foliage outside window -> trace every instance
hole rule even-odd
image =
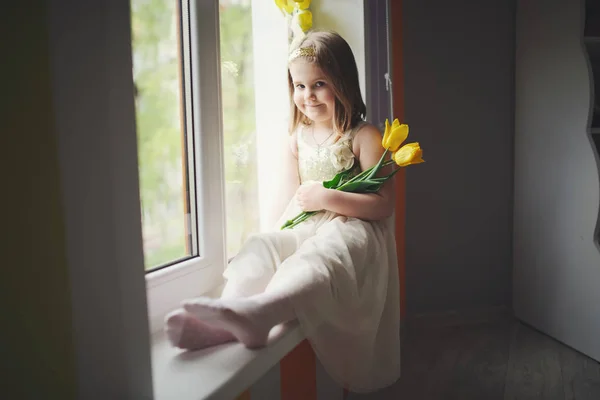
[[[181,33],[186,31],[186,17],[182,18],[179,3],[171,0],[131,0],[134,75],[136,89],[136,116],[142,221],[145,261],[145,269],[150,270],[195,256],[192,230],[194,225],[190,218],[190,208],[195,207],[195,199],[191,196],[189,162],[194,155],[187,144],[192,131],[185,123],[186,113],[183,74]],[[227,252],[229,256],[235,254],[248,235],[258,230],[258,209],[255,113],[254,105],[252,23],[250,0],[220,0],[220,37],[223,121],[227,226]]]

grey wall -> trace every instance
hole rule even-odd
[[[511,304],[512,139],[513,131],[514,2],[510,0],[455,1],[437,0],[403,0],[405,119],[411,128],[411,139],[421,142],[426,163],[408,170],[406,192],[406,274],[407,308],[409,316],[419,313],[466,309]]]
[[[52,104],[40,113],[51,112],[57,148],[46,148],[58,159],[60,183],[54,190],[60,190],[63,216],[59,225],[64,231],[70,290],[71,322],[76,371],[76,398],[89,400],[102,399],[152,399],[152,376],[141,226],[132,70],[129,3],[119,0],[96,2],[79,2],[71,0],[51,0],[46,2],[48,12],[46,36],[49,65]],[[37,264],[36,269],[44,268],[44,264]]]
[[[1,100],[2,140],[0,161],[3,173],[2,204],[3,211],[1,252],[5,271],[0,282],[0,294],[5,322],[0,345],[2,379],[0,397],[16,399],[36,399],[48,398],[69,400],[76,398],[76,376],[75,353],[71,328],[70,284],[65,246],[66,242],[60,188],[60,178],[52,107],[51,78],[46,19],[47,10],[43,2],[37,1],[32,4],[14,3],[3,6],[0,18],[4,38],[0,43],[2,58],[0,65],[1,76],[5,78]]]
[[[520,0],[517,12],[516,104],[515,125],[515,177],[514,304],[515,314],[532,325],[582,352],[600,361],[600,251],[594,242],[594,231],[598,217],[599,185],[598,167],[587,132],[590,103],[591,82],[581,37],[583,30],[581,1],[569,0]]]

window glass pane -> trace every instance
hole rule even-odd
[[[194,155],[187,150],[192,148],[186,133],[184,78],[182,71],[182,47],[180,9],[179,2],[171,0],[131,0],[132,28],[133,73],[136,92],[136,117],[143,234],[145,262],[145,270],[151,270],[196,255],[192,232],[195,228],[191,226],[190,209],[196,206],[190,200],[190,162]]]
[[[227,252],[229,257],[235,255],[248,235],[259,230],[258,185],[257,179],[256,134],[253,56],[251,0],[220,0],[220,38],[224,143],[224,155],[226,186],[226,210]]]

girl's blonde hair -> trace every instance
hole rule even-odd
[[[333,124],[334,129],[339,136],[353,127],[366,117],[366,108],[361,95],[359,83],[357,66],[351,49],[347,42],[337,33],[329,31],[310,31],[291,52],[289,64],[299,59],[315,63],[323,72],[326,78],[331,84],[331,88],[335,96],[335,112]],[[291,75],[288,67],[288,82],[290,98],[290,133],[294,132],[300,123],[308,124],[309,121],[296,106],[293,99],[294,87]]]

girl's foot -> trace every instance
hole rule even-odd
[[[172,312],[165,317],[165,331],[168,339],[173,346],[183,349],[194,350],[198,350],[236,340],[236,337],[226,330],[214,328],[203,323],[194,316],[184,310],[180,309]]]
[[[260,301],[256,297],[252,298],[219,299],[199,298],[185,301],[183,305],[185,310],[191,313],[200,320],[216,328],[223,329],[230,332],[248,348],[256,348],[266,346],[270,329],[279,323],[288,321],[294,318],[293,308],[286,299],[278,301]]]

